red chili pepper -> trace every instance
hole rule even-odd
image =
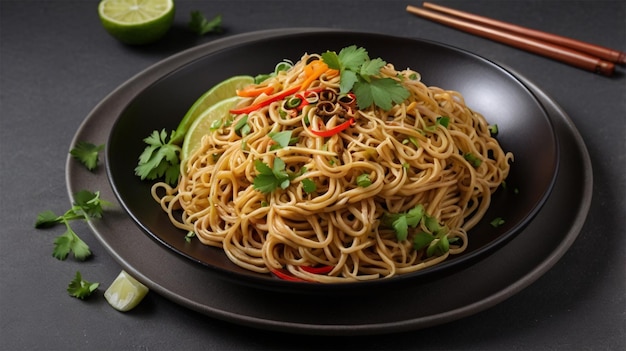
[[[321,137],[329,137],[339,133],[343,131],[349,127],[355,124],[356,122],[354,118],[350,118],[350,119],[333,128],[321,131],[315,130],[310,129],[310,132],[315,135]]]
[[[324,266],[315,267],[307,266],[300,266],[301,269],[306,272],[314,274],[326,274],[333,270],[333,266],[326,265]]]
[[[256,104],[248,106],[243,108],[230,110],[229,112],[233,114],[240,114],[249,113],[258,109],[262,107],[266,106],[275,101],[277,101],[282,99],[299,91],[301,86],[297,86],[287,90],[285,90],[270,96],[266,99]]]
[[[286,271],[282,269],[272,269],[271,272],[279,278],[285,280],[289,281],[302,282],[307,282],[306,280],[296,277],[290,274]]]

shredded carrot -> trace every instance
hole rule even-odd
[[[229,112],[233,114],[239,114],[248,113],[270,104],[275,101],[280,100],[299,91],[300,87],[296,86],[291,88],[274,94],[269,96],[264,100],[252,105],[238,109],[231,109]]]
[[[328,78],[332,78],[338,75],[339,75],[339,70],[333,69],[328,69],[326,72],[326,77]]]
[[[272,94],[274,91],[274,87],[270,86],[258,86],[252,85],[236,91],[237,95],[241,97],[255,97],[259,96],[264,93],[268,95]]]
[[[307,89],[310,84],[321,76],[325,72],[329,70],[328,65],[320,60],[315,60],[310,63],[304,67],[304,72],[306,77],[305,81],[301,84],[301,90]]]

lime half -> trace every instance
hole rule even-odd
[[[236,105],[237,102],[240,98],[237,96],[222,100],[213,105],[200,114],[189,128],[184,140],[181,153],[181,162],[185,162],[192,153],[200,146],[203,136],[210,133],[214,127],[216,129],[216,123],[219,124],[219,121],[229,116],[229,110]]]
[[[217,84],[200,96],[189,109],[179,124],[174,137],[171,142],[174,144],[178,144],[182,141],[191,125],[203,112],[213,105],[222,100],[236,96],[236,91],[254,83],[254,78],[250,76],[241,75],[229,78]]]
[[[173,0],[101,0],[98,9],[98,13],[103,26],[107,32],[117,39],[124,43],[134,45],[138,45],[151,43],[161,38],[170,28],[174,19],[175,9]]]
[[[149,290],[146,286],[141,283],[124,271],[122,270],[106,291],[105,291],[104,296],[110,305],[117,310],[122,311],[128,311],[137,306],[142,300],[148,292]]]

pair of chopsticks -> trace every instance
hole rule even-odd
[[[453,9],[424,1],[422,8],[409,5],[406,9],[409,13],[455,28],[468,33],[483,37],[556,60],[580,68],[607,76],[614,74],[615,64],[626,65],[626,53],[565,37],[539,31]]]

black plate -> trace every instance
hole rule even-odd
[[[393,282],[415,282],[416,278],[432,279],[466,267],[494,251],[521,231],[537,213],[549,195],[556,176],[559,156],[556,137],[550,121],[544,109],[530,90],[517,78],[501,67],[485,59],[461,50],[433,42],[366,33],[321,30],[299,32],[239,43],[205,53],[190,60],[182,54],[156,65],[146,74],[157,81],[147,79],[141,74],[127,82],[137,93],[126,97],[118,118],[111,131],[106,150],[107,173],[117,199],[135,222],[153,238],[178,254],[209,267],[236,282],[265,288],[313,291],[338,291],[376,287]],[[516,155],[508,181],[509,189],[518,188],[520,193],[515,194],[511,191],[497,191],[492,200],[492,204],[483,221],[469,233],[470,243],[467,251],[434,267],[392,279],[345,284],[317,284],[286,282],[267,275],[250,272],[232,264],[221,250],[200,244],[197,240],[187,243],[184,239],[185,232],[175,228],[150,195],[151,183],[140,180],[133,172],[138,156],[146,145],[141,140],[156,129],[174,129],[187,110],[198,97],[215,84],[231,76],[245,74],[254,75],[271,71],[276,63],[286,58],[295,61],[305,52],[338,51],[342,48],[354,44],[365,47],[372,57],[380,57],[400,68],[409,67],[420,72],[425,83],[461,92],[471,108],[484,114],[490,123],[497,123],[500,131],[498,137],[504,149]],[[488,222],[496,217],[506,218],[506,224],[494,229]]]
[[[534,282],[558,262],[575,240],[583,227],[591,203],[593,188],[592,164],[582,138],[565,112],[546,94],[526,80],[520,78],[537,96],[548,112],[558,137],[559,149],[568,151],[561,154],[557,178],[553,191],[544,206],[527,228],[496,252],[468,268],[434,281],[407,286],[404,290],[389,289],[376,292],[375,297],[367,290],[357,290],[351,299],[304,299],[298,294],[276,294],[270,291],[250,288],[221,279],[201,265],[172,252],[143,233],[116,202],[103,218],[87,222],[94,234],[103,246],[124,269],[155,292],[182,306],[211,317],[243,325],[283,332],[336,335],[366,335],[403,331],[428,327],[463,318],[491,307],[509,298]],[[183,61],[190,62],[209,53],[234,45],[273,36],[307,31],[303,29],[284,29],[249,33],[219,40],[189,50],[145,71],[113,92],[94,108],[78,129],[71,144],[86,140],[101,144],[107,140],[117,115],[134,95]],[[93,174],[68,155],[66,173],[68,193],[72,202],[74,193],[83,189],[100,189],[103,198],[112,200],[114,195],[104,170],[98,168]],[[419,298],[399,299],[398,296],[419,296]],[[363,308],[362,301],[368,301],[368,308]]]

